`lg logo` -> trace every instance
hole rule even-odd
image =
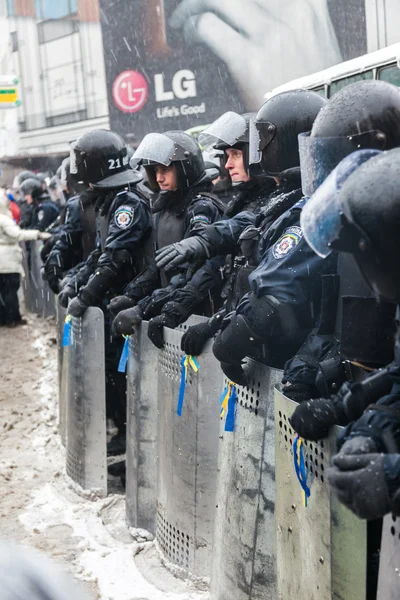
[[[197,94],[196,82],[194,73],[189,70],[180,70],[172,77],[172,91],[165,91],[165,79],[163,74],[157,74],[154,76],[155,86],[155,96],[157,102],[168,101],[174,100],[175,98],[184,99],[191,97],[195,97]]]
[[[146,80],[141,73],[134,71],[124,71],[118,76],[114,82],[112,92],[114,101],[116,105],[121,111],[129,113],[134,113],[142,109],[148,100],[148,85]],[[197,96],[197,90],[194,72],[184,69],[177,72],[173,77],[170,86],[166,83],[164,74],[154,74],[154,80],[155,98],[157,102],[164,102],[176,99],[185,99]],[[169,87],[173,88],[170,90],[166,89]]]
[[[146,103],[148,98],[148,85],[146,80],[141,73],[134,71],[124,71],[118,76],[114,82],[112,92],[114,101],[117,107],[122,111],[128,113],[133,113],[141,110]]]

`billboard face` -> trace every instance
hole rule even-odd
[[[100,0],[111,128],[122,134],[128,141],[137,142],[148,132],[187,128],[209,123],[228,110],[243,112],[257,110],[262,103],[265,92],[292,79],[315,72],[366,52],[365,0]]]

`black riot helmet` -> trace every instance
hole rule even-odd
[[[21,185],[26,179],[35,178],[36,176],[34,172],[26,170],[21,172],[14,178],[13,185],[14,188],[19,188]]]
[[[129,168],[127,152],[127,148],[122,138],[114,132],[105,130],[96,130],[83,135],[71,145],[70,158],[70,172],[74,179],[92,185],[94,189],[107,191],[121,188],[138,183],[142,178],[139,172],[134,172]]]
[[[250,175],[287,178],[293,175],[299,176],[300,171],[300,163],[298,141],[299,134],[310,131],[319,112],[326,104],[327,100],[314,92],[307,90],[292,90],[275,95],[266,101],[250,124]]]
[[[221,116],[202,132],[199,137],[199,144],[206,150],[212,148],[225,151],[229,148],[235,148],[242,151],[244,164],[246,171],[249,171],[249,151],[250,123],[255,117],[255,113],[246,113],[241,115],[232,111],[228,111]]]
[[[20,185],[20,190],[24,197],[30,195],[33,201],[35,201],[40,198],[40,196],[44,194],[41,181],[35,178],[28,178]]]
[[[356,150],[365,149],[390,150],[400,145],[400,92],[397,87],[382,81],[363,81],[349,85],[333,96],[319,114],[309,135],[299,136],[303,192],[310,197],[342,159]]]
[[[189,189],[202,179],[206,177],[205,165],[201,150],[194,138],[182,131],[171,131],[163,133],[150,133],[145,136],[135,152],[130,163],[132,168],[136,169],[138,165],[144,166],[146,170],[148,178],[148,182],[152,190],[156,192],[160,191],[155,175],[154,166],[159,165],[169,166],[174,165],[176,170],[178,190],[184,191]]]
[[[400,304],[400,270],[398,266],[398,246],[400,219],[400,147],[387,152],[368,150],[360,150],[345,158],[334,171],[340,170],[344,164],[360,154],[373,153],[375,155],[352,172],[339,189],[335,186],[330,186],[330,193],[322,193],[323,189],[327,190],[326,182],[332,178],[332,174],[307,203],[301,216],[301,225],[308,243],[322,255],[326,256],[331,250],[350,253],[354,256],[359,267],[370,287],[385,300]]]

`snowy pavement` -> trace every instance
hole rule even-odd
[[[55,323],[30,316],[28,325],[17,329],[0,329],[0,537],[36,548],[65,567],[83,586],[90,598],[108,600],[206,600],[208,594],[174,576],[161,564],[154,543],[140,544],[133,541],[126,526],[124,496],[115,484],[116,493],[104,499],[86,499],[75,493],[65,474],[65,458],[57,427],[57,353],[55,335]]]

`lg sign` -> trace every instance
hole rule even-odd
[[[115,104],[122,112],[133,113],[142,109],[146,103],[148,98],[148,85],[146,80],[141,73],[134,71],[124,71],[114,81],[112,93]],[[155,98],[157,102],[162,102],[193,97],[197,95],[195,76],[193,72],[189,70],[180,70],[173,76],[171,84],[172,90],[166,89],[168,87],[163,74],[154,74],[154,80]]]
[[[122,111],[128,113],[133,113],[141,110],[147,101],[148,97],[148,85],[146,80],[142,74],[135,71],[124,71],[118,76],[114,82],[112,92],[114,101],[117,107]]]

